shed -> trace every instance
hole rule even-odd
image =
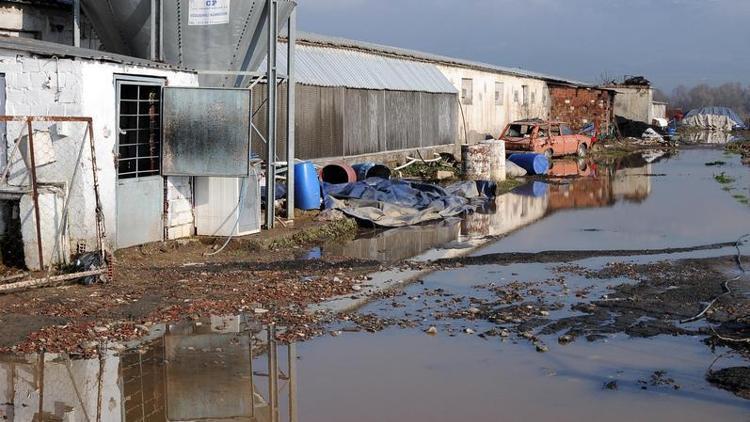
[[[378,154],[382,156],[390,153],[418,149],[453,148],[457,139],[458,91],[434,64],[329,46],[315,45],[305,42],[304,38],[296,47],[296,152],[299,159],[314,159]],[[265,99],[265,89],[259,86],[254,89],[254,110],[260,110],[253,119],[262,134],[265,130],[265,111],[261,106]],[[279,72],[286,73],[285,44],[279,47]],[[253,139],[254,152],[266,150],[262,140],[257,135]],[[279,110],[279,125],[284,128],[286,121],[283,102]],[[286,97],[282,91],[281,99]]]
[[[111,250],[137,244],[189,236],[193,233],[192,189],[189,177],[161,177],[158,153],[150,148],[160,146],[159,130],[161,119],[158,105],[163,86],[197,86],[197,75],[191,70],[140,59],[24,38],[0,37],[0,104],[0,114],[24,116],[83,116],[92,118],[102,210],[107,230],[106,244]],[[85,124],[71,122],[37,122],[33,129],[49,141],[40,147],[40,154],[46,154],[46,161],[39,164],[40,201],[45,205],[40,218],[44,263],[65,261],[72,251],[95,249],[97,242],[94,220],[96,205],[93,188],[91,153],[83,144]],[[5,205],[2,217],[7,226],[20,226],[26,266],[33,269],[39,268],[34,214],[31,199],[28,167],[20,155],[15,153],[7,180],[2,181],[2,195]],[[5,164],[16,141],[25,128],[20,123],[8,123],[3,132],[1,163]],[[68,215],[62,213],[64,205],[70,199]],[[77,168],[79,172],[77,178],[71,177]]]

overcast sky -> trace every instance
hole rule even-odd
[[[396,46],[508,66],[514,66],[590,82],[600,82],[602,76],[645,75],[658,87],[669,90],[680,84],[692,85],[703,82],[714,84],[731,81],[750,82],[750,0],[299,0],[298,25],[300,30]]]

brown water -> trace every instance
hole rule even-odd
[[[100,359],[71,361],[59,355],[0,358],[0,420],[31,421],[41,412],[50,420],[156,421],[200,420],[271,421],[270,364],[281,368],[276,397],[281,421],[295,414],[300,421],[569,421],[592,420],[623,421],[750,421],[750,402],[709,385],[703,378],[708,367],[747,366],[747,362],[721,348],[712,351],[699,336],[631,338],[623,334],[608,335],[605,340],[558,345],[555,335],[543,338],[550,351],[539,354],[532,343],[513,335],[506,339],[477,336],[494,326],[488,322],[441,318],[446,303],[430,292],[440,291],[460,298],[452,307],[459,309],[470,307],[470,298],[489,298],[489,292],[479,286],[491,283],[502,286],[512,281],[537,282],[557,277],[554,263],[475,266],[434,272],[405,289],[404,295],[369,303],[361,312],[416,323],[414,328],[389,328],[375,334],[346,331],[353,325],[345,322],[329,327],[337,333],[294,346],[296,371],[289,371],[289,349],[279,345],[276,358],[261,353],[268,349],[267,332],[244,316],[226,317],[157,328],[153,340],[128,351],[107,351]],[[676,157],[616,170],[598,169],[595,176],[546,186],[529,187],[499,198],[487,212],[470,217],[460,223],[372,234],[343,248],[358,257],[390,261],[421,254],[437,245],[458,250],[471,239],[501,237],[474,254],[512,251],[665,248],[731,241],[750,230],[750,208],[733,197],[748,193],[748,169],[716,150],[684,150]],[[595,281],[569,274],[565,281],[570,291],[587,288],[594,299],[625,279]],[[550,319],[574,314],[568,305],[582,301],[552,285],[542,288],[565,306],[551,313]],[[670,256],[634,257],[623,261],[643,263],[667,259],[729,255],[731,248]],[[600,269],[614,259],[594,258],[576,263],[590,269]],[[736,179],[727,192],[713,177],[722,170]],[[655,371],[663,371],[675,382],[656,385],[648,383]],[[705,166],[706,162],[720,160],[729,163],[719,168]],[[435,325],[439,334],[429,337],[422,330]],[[617,390],[603,387],[616,380]],[[290,392],[297,402],[290,405]]]

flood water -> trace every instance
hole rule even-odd
[[[156,328],[153,340],[126,351],[109,351],[100,359],[71,361],[56,355],[0,358],[0,420],[30,421],[42,412],[48,420],[159,421],[229,420],[234,421],[269,421],[276,408],[280,419],[318,422],[373,421],[569,421],[592,420],[625,421],[750,421],[750,402],[709,384],[704,378],[708,367],[748,366],[746,361],[724,349],[706,347],[703,336],[663,336],[634,339],[625,334],[610,334],[598,340],[558,344],[558,334],[538,336],[548,350],[540,354],[536,344],[517,335],[479,336],[496,327],[493,323],[456,314],[494,296],[493,289],[522,284],[524,291],[539,290],[536,306],[549,306],[549,319],[576,315],[569,305],[596,299],[627,279],[591,280],[581,275],[559,272],[561,263],[543,264],[518,263],[510,265],[480,265],[434,271],[397,294],[365,305],[358,313],[392,321],[389,327],[370,333],[348,320],[327,327],[332,334],[292,346],[269,347],[266,329],[239,315]],[[750,193],[750,173],[737,159],[712,148],[685,149],[674,156],[628,160],[611,169],[562,163],[558,181],[531,184],[498,198],[486,209],[461,221],[383,232],[369,232],[347,245],[311,252],[311,258],[328,253],[392,262],[412,257],[435,257],[446,251],[474,254],[527,251],[670,248],[733,241],[750,230],[750,207],[739,198]],[[668,256],[587,259],[574,263],[592,271],[604,268],[614,260],[641,263],[678,258],[724,256],[735,252],[729,248]],[[474,239],[494,239],[478,250],[468,249]],[[733,182],[721,185],[714,177],[723,171]],[[282,374],[275,381],[268,376],[275,364]],[[434,326],[436,335],[424,333]],[[706,166],[721,160],[724,165]]]

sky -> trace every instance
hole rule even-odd
[[[583,81],[596,83],[629,75],[644,75],[658,87],[668,92],[680,84],[690,86],[701,83],[718,84],[737,81],[750,85],[750,0],[298,0],[298,30],[366,41],[506,66],[512,66]]]

